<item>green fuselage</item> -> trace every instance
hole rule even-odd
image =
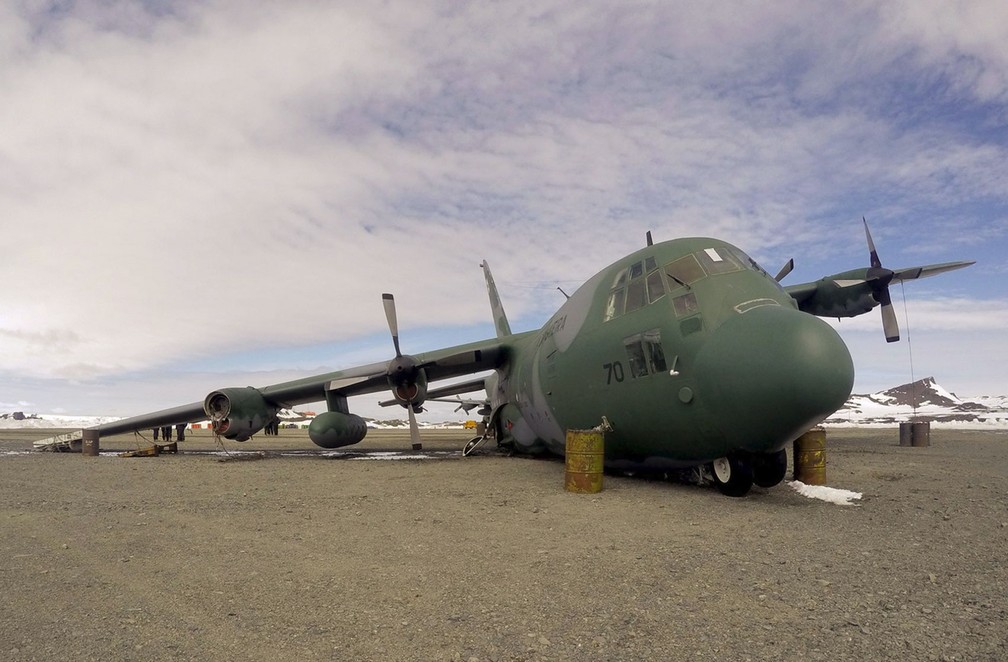
[[[779,284],[739,249],[716,239],[689,238],[649,246],[611,265],[579,288],[539,332],[512,336],[510,357],[491,382],[490,401],[499,412],[496,421],[499,437],[525,451],[563,453],[566,430],[598,427],[604,416],[612,428],[606,435],[606,462],[611,468],[666,468],[701,463],[736,452],[775,452],[838,409],[848,399],[853,383],[853,363],[845,345],[831,326],[800,310]]]

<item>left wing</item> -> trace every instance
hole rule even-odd
[[[310,402],[326,400],[330,412],[349,414],[345,398],[391,389],[398,403],[413,409],[427,397],[427,382],[462,376],[495,369],[503,364],[509,355],[509,344],[502,339],[491,339],[410,356],[400,354],[392,361],[375,363],[258,388],[248,387],[226,388],[211,392],[203,401],[128,418],[92,427],[102,435],[116,434],[166,425],[210,419],[218,433],[227,438],[245,440],[263,428],[280,409]],[[476,381],[466,382],[467,390],[459,390],[459,385],[451,385],[442,390],[431,391],[432,395],[454,394],[472,391]]]

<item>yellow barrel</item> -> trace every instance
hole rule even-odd
[[[83,430],[82,437],[82,452],[83,456],[99,456],[99,435],[98,431],[92,430]]]
[[[794,479],[810,485],[825,485],[826,449],[826,434],[823,428],[813,428],[794,441],[793,447],[794,467]]]
[[[603,487],[604,447],[604,433],[600,431],[588,430],[568,430],[566,436],[564,485],[567,491],[579,493],[596,493],[601,491]]]

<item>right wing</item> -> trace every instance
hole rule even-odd
[[[894,281],[900,282],[927,277],[970,266],[975,261],[961,261],[911,267],[893,271],[883,267],[866,221],[863,219],[867,245],[869,250],[869,267],[851,270],[825,277],[814,282],[799,284],[785,287],[786,292],[794,299],[800,310],[817,316],[834,317],[851,317],[865,313],[880,305],[884,333],[888,343],[898,341],[900,337],[896,315],[893,309],[889,286]],[[778,281],[791,270],[785,269],[778,276]]]

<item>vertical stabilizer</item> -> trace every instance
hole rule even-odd
[[[491,308],[498,339],[499,338],[510,336],[512,332],[497,291],[489,266],[485,260],[480,265],[484,271]]]

